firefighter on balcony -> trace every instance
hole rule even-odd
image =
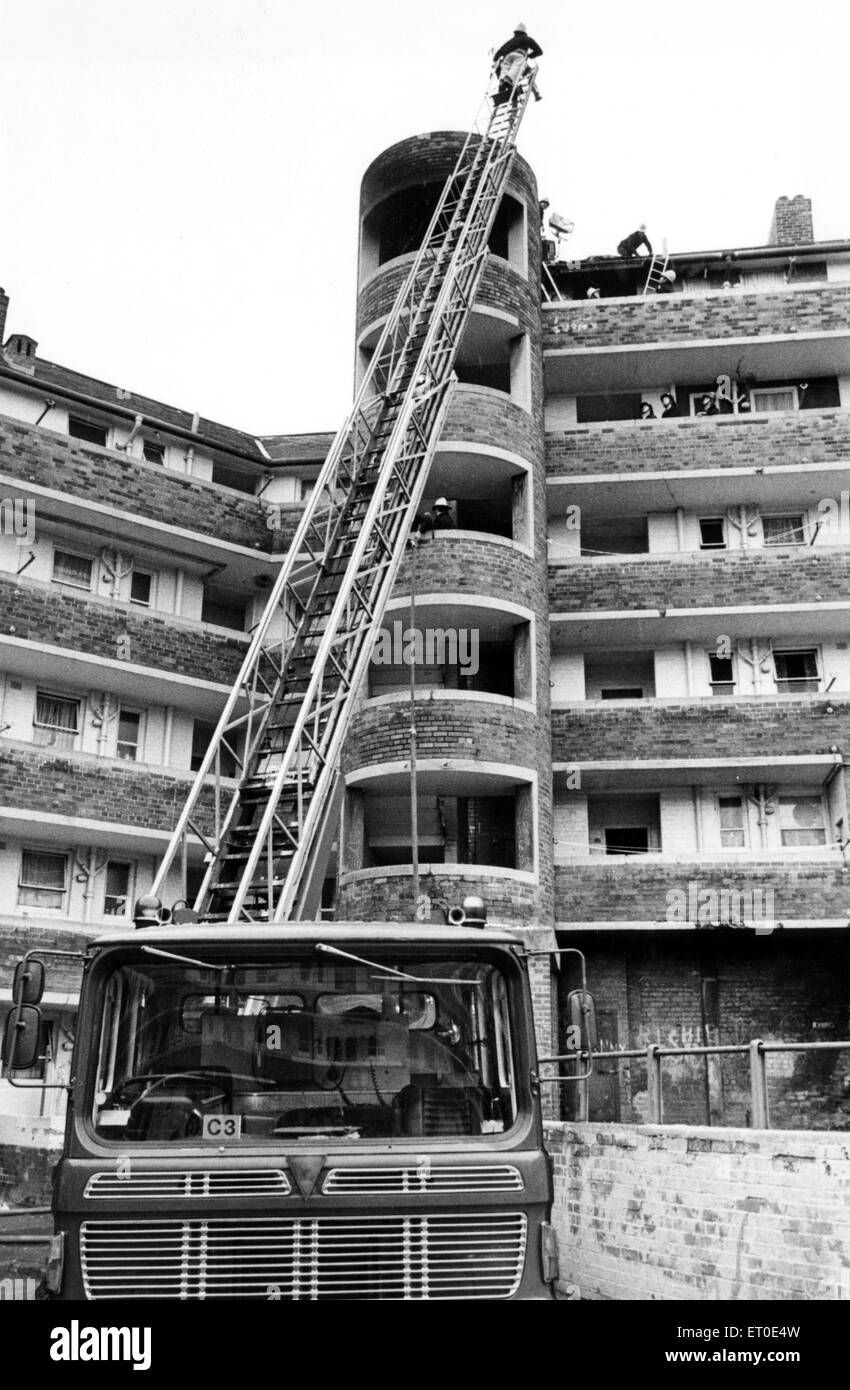
[[[455,523],[447,498],[441,497],[434,502],[432,511],[427,511],[416,518],[412,528],[411,541],[414,546],[418,544],[428,535],[440,530],[455,529]]]
[[[652,246],[646,234],[646,224],[641,223],[638,229],[622,240],[617,247],[617,255],[625,260],[637,255],[638,250],[641,246],[645,247],[647,255],[652,255]]]
[[[500,47],[493,55],[493,63],[499,82],[499,86],[494,100],[497,104],[509,99],[529,60],[542,56],[542,50],[535,40],[529,36],[525,25],[521,23],[516,26],[513,36]]]

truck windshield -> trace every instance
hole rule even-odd
[[[115,966],[105,979],[93,1119],[99,1137],[123,1143],[280,1144],[499,1133],[513,1125],[517,1115],[516,1069],[511,1036],[509,994],[503,973],[489,961],[453,955],[437,959],[364,949],[374,965],[320,960],[314,954],[281,962],[234,961],[217,968],[138,955]],[[404,980],[383,973],[387,967],[418,978]]]

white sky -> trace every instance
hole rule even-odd
[[[485,88],[490,51],[523,20],[544,49],[539,81],[544,100],[527,111],[519,144],[553,209],[575,220],[572,254],[613,253],[618,240],[641,221],[674,252],[763,243],[778,194],[812,196],[818,238],[849,237],[847,76],[850,12],[833,0],[753,0],[697,6],[674,0],[638,5],[612,0],[595,5],[539,0],[525,8],[482,0],[427,0],[423,3],[259,0],[30,0],[23,6],[6,0],[0,9],[0,187],[0,281],[12,298],[8,329],[32,334],[48,358],[255,433],[338,428],[350,400],[359,182],[364,168],[388,144],[421,131],[468,127]]]

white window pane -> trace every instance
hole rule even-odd
[[[795,514],[786,516],[762,517],[764,541],[765,545],[800,544],[805,543],[805,534],[804,519],[802,515]]]
[[[90,590],[93,564],[92,559],[58,550],[54,554],[53,578],[55,582]]]

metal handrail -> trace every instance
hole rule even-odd
[[[704,1045],[677,1047],[652,1044],[640,1049],[597,1050],[590,1052],[579,1050],[538,1059],[540,1067],[569,1061],[579,1067],[587,1060],[598,1061],[645,1060],[647,1065],[648,1123],[663,1124],[663,1062],[665,1057],[702,1056],[732,1054],[749,1055],[750,1072],[751,1128],[770,1129],[768,1097],[767,1058],[770,1053],[805,1052],[837,1052],[850,1049],[850,1041],[794,1042],[767,1042],[754,1038],[749,1043]],[[539,1081],[545,1084],[579,1083],[579,1120],[589,1119],[589,1090],[587,1078],[579,1076],[540,1076]]]

